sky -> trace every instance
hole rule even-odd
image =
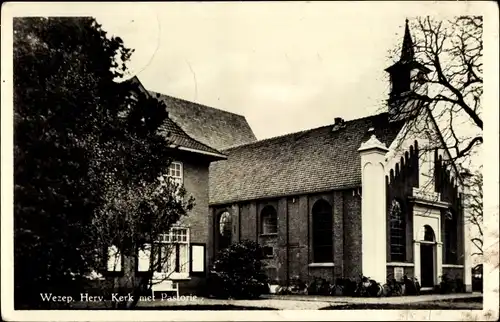
[[[136,75],[147,89],[239,114],[245,115],[258,140],[333,123],[336,116],[349,120],[376,113],[382,109],[389,86],[384,69],[393,62],[388,58],[389,50],[402,44],[406,12],[376,15],[368,7],[358,5],[340,6],[335,2],[297,3],[238,3],[172,3],[150,4],[132,12],[95,14],[96,18],[110,34],[120,36],[128,47],[136,49],[129,64],[131,75]]]

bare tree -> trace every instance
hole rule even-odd
[[[469,208],[468,217],[465,219],[470,223],[471,223],[476,231],[474,236],[471,241],[475,247],[475,250],[472,254],[472,256],[483,256],[483,176],[481,171],[477,171],[472,177],[470,181],[470,193],[467,205]]]
[[[483,27],[482,16],[461,16],[448,20],[437,20],[430,17],[417,17],[413,23],[407,25],[402,52],[398,63],[405,64],[418,61],[419,72],[411,74],[411,89],[397,98],[397,105],[401,108],[395,113],[406,118],[421,116],[423,120],[416,122],[411,122],[411,126],[407,126],[405,135],[413,136],[417,134],[426,136],[430,145],[418,147],[424,154],[426,150],[433,150],[444,142],[451,155],[447,161],[462,165],[467,168],[467,164],[483,142],[482,130],[483,126],[481,101],[483,90],[483,43],[482,39]],[[391,51],[392,58],[400,53],[400,47]],[[438,126],[441,131],[434,131],[434,125]],[[409,33],[409,28],[414,35],[414,40]]]
[[[151,290],[153,283],[159,283],[169,278],[172,272],[169,261],[175,253],[174,249],[175,239],[167,243],[163,243],[166,234],[168,235],[172,228],[185,217],[194,205],[194,198],[186,196],[186,190],[167,176],[162,175],[158,179],[157,184],[148,184],[144,182],[137,185],[122,184],[119,180],[110,179],[105,199],[107,202],[101,210],[94,218],[92,225],[95,238],[98,242],[97,248],[103,250],[107,261],[107,271],[119,270],[123,272],[123,276],[109,280],[108,290],[122,295],[133,294],[133,301],[111,302],[112,306],[129,308],[136,305],[140,295],[146,290]],[[138,274],[138,262],[141,253],[149,255],[148,267]],[[184,268],[189,262],[185,261],[180,263]]]

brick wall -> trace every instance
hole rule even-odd
[[[449,278],[460,278],[463,282],[464,276],[464,270],[463,268],[451,267],[443,267],[442,272],[443,270],[443,274],[447,274]]]
[[[308,257],[309,238],[308,205],[308,197],[304,195],[302,196],[291,197],[287,198],[288,216],[288,244],[289,274],[290,278],[298,277],[302,280],[306,280],[309,274],[307,266],[309,262]]]
[[[205,263],[205,271],[209,272],[209,260],[212,256],[213,242],[210,234],[212,225],[211,220],[210,211],[208,203],[208,174],[209,162],[203,158],[196,157],[185,154],[181,154],[175,159],[182,162],[183,166],[183,175],[184,185],[188,194],[195,198],[195,205],[187,217],[181,221],[190,227],[190,241],[193,243],[200,243],[205,244],[207,255]],[[179,282],[180,293],[185,294],[193,294],[202,289],[205,279],[203,276],[193,276],[188,280],[177,281]]]
[[[334,251],[334,261],[335,265],[334,272],[334,278],[340,278],[344,276],[344,221],[343,223],[344,215],[344,206],[343,195],[342,191],[333,191],[333,213]]]
[[[183,165],[184,187],[186,188],[188,195],[195,197],[195,205],[187,217],[182,222],[190,226],[190,238],[191,242],[202,243],[207,243],[209,238],[209,232],[207,228],[209,221],[208,190],[208,163],[197,163],[193,160],[184,160]]]
[[[240,240],[247,239],[256,241],[257,231],[257,217],[256,219],[257,211],[256,204],[257,203],[253,202],[248,203],[240,204]]]
[[[214,218],[223,211],[228,210],[232,213],[238,212],[238,220],[233,220],[233,226],[237,231],[232,233],[239,235],[239,240],[248,239],[258,241],[262,246],[274,247],[274,257],[265,260],[268,270],[272,270],[281,284],[286,284],[289,279],[297,277],[306,282],[310,282],[315,277],[321,277],[333,282],[337,277],[357,277],[361,269],[361,201],[358,190],[347,190],[345,191],[333,191],[311,195],[290,196],[281,198],[253,201],[229,205],[218,205],[210,207]],[[312,209],[315,203],[322,198],[332,206],[333,226],[333,255],[334,267],[310,267],[309,264],[313,262],[311,246],[312,242]],[[273,206],[277,212],[278,222],[278,235],[261,235],[260,230],[260,212],[268,205]],[[218,244],[215,239],[214,245]]]
[[[361,198],[356,190],[348,190],[343,193],[343,200],[344,218],[343,222],[344,232],[344,277],[348,277],[357,278],[361,274],[362,262],[361,215]]]
[[[205,263],[205,271],[208,272],[209,266],[209,259],[211,255],[211,251],[213,247],[211,229],[212,225],[210,211],[208,203],[208,170],[210,160],[202,156],[176,151],[172,160],[182,162],[183,168],[183,184],[187,191],[187,195],[195,198],[195,205],[185,218],[181,218],[180,224],[190,227],[190,239],[191,243],[204,244],[206,248],[207,255]],[[180,286],[180,294],[194,293],[203,289],[202,286],[205,281],[205,276],[193,276],[189,279],[178,281]],[[135,257],[124,256],[124,267],[135,267],[136,263]],[[126,277],[110,277],[108,282],[114,279],[117,281]]]

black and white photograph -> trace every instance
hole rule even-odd
[[[2,319],[19,321],[176,320],[218,321],[261,320],[422,320],[495,321],[499,319],[498,144],[498,76],[499,10],[495,2],[399,1],[322,1],[230,2],[104,2],[4,3],[2,7]]]

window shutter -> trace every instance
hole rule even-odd
[[[205,270],[205,246],[203,245],[192,245],[191,248],[191,271],[194,273],[203,273]]]
[[[150,266],[151,246],[152,245],[145,245],[143,250],[139,250],[138,257],[138,271],[142,272],[149,271]]]

